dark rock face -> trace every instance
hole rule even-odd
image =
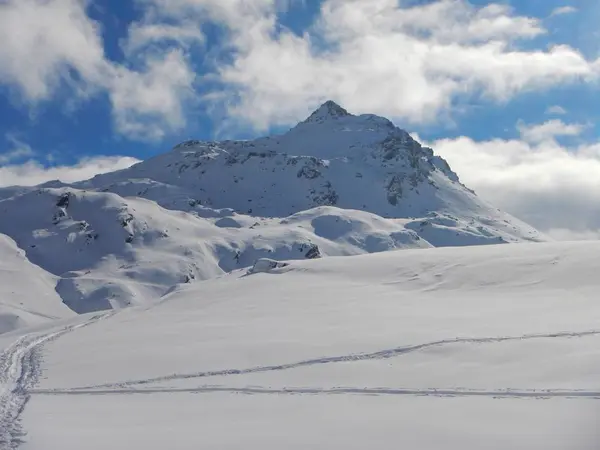
[[[321,258],[321,254],[318,246],[314,244],[310,244],[310,248],[308,250],[305,254],[305,258],[310,259],[316,259]]]
[[[335,206],[338,202],[339,196],[335,190],[330,182],[326,182],[323,186],[322,190],[318,192],[315,190],[311,190],[310,193],[312,195],[311,199],[315,207],[316,206]]]
[[[70,200],[71,194],[69,193],[65,193],[60,196],[57,201],[56,206],[60,208],[68,208]]]
[[[402,197],[403,192],[402,185],[405,178],[401,175],[394,175],[388,183],[386,188],[387,190],[387,198],[389,203],[394,206],[398,204]]]
[[[320,176],[321,176],[321,172],[317,169],[308,164],[301,168],[297,175],[298,179],[303,177],[309,179],[314,179]]]
[[[52,222],[55,226],[56,225],[63,219],[67,217],[67,215],[64,209],[60,209],[53,214]]]
[[[121,226],[125,228],[130,222],[134,220],[134,218],[131,214],[127,213],[125,213],[119,217],[119,219]]]

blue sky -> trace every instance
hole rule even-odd
[[[492,2],[481,0],[109,0],[98,2],[79,0],[3,0],[0,4],[0,142],[0,186],[18,181],[29,184],[58,176],[68,180],[94,175],[94,171],[123,167],[135,160],[121,157],[144,159],[165,151],[184,139],[247,138],[286,130],[329,97],[356,114],[369,112],[385,115],[437,149],[466,182],[498,204],[523,215],[531,204],[515,205],[494,193],[502,188],[514,196],[513,185],[527,185],[524,173],[548,170],[552,181],[528,190],[530,197],[543,188],[549,196],[565,195],[557,185],[580,166],[597,165],[600,176],[598,112],[600,37],[596,31],[600,13],[600,3],[595,0],[517,0]],[[589,230],[588,220],[575,228]],[[581,190],[599,189],[586,184]]]

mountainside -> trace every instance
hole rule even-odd
[[[433,246],[466,245],[542,239],[534,229],[488,205],[460,183],[457,176],[443,159],[434,155],[432,149],[420,145],[407,132],[396,127],[387,119],[372,115],[353,116],[333,102],[326,102],[306,120],[282,135],[247,141],[204,142],[191,140],[178,145],[170,152],[155,157],[122,171],[97,176],[91,180],[78,184],[80,188],[110,191],[123,196],[137,196],[154,200],[165,208],[193,211],[199,207],[229,208],[240,214],[267,217],[283,217],[319,206],[328,206],[365,211],[387,218],[421,218],[409,228],[421,228]],[[438,231],[427,233],[426,228],[430,225],[469,231],[464,237]]]
[[[158,299],[176,284],[208,279],[239,268],[252,265],[258,258],[267,257],[281,260],[318,258],[322,256],[349,255],[403,248],[431,247],[417,233],[393,221],[362,212],[323,207],[299,213],[284,219],[248,217],[227,211],[213,211],[215,218],[203,218],[184,212],[163,209],[154,202],[139,198],[124,198],[112,193],[78,190],[71,188],[43,188],[1,201],[0,209],[11,220],[0,221],[0,232],[12,236],[27,253],[29,260],[56,276],[58,280],[56,289],[68,306],[80,313],[143,304]]]
[[[259,257],[277,260],[311,259],[326,256],[343,256],[400,249],[539,241],[545,238],[526,224],[488,205],[462,184],[446,163],[385,118],[371,115],[353,116],[333,102],[325,103],[308,118],[284,134],[247,141],[202,142],[189,140],[170,151],[121,171],[101,175],[73,185],[52,182],[33,188],[0,188],[0,232],[12,238],[32,263],[47,271],[56,280],[56,291],[67,306],[79,313],[144,304],[158,300],[178,284],[217,277],[238,268],[251,266]]]

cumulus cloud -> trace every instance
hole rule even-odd
[[[0,187],[16,185],[27,186],[34,186],[52,180],[59,180],[67,183],[85,180],[90,178],[97,174],[110,172],[127,168],[140,161],[132,157],[116,156],[98,156],[82,159],[74,165],[46,167],[33,159],[21,164],[0,165]]]
[[[87,13],[88,2],[84,0],[4,0],[0,5],[0,82],[14,88],[24,102],[33,105],[53,98],[61,87],[67,86],[78,96],[84,98],[99,92],[107,92],[112,102],[113,114],[117,130],[133,138],[149,139],[183,127],[185,123],[182,107],[194,97],[193,85],[195,74],[182,50],[159,51],[143,43],[149,41],[157,41],[169,35],[172,42],[180,43],[191,34],[175,35],[173,29],[141,29],[134,24],[131,33],[131,43],[127,43],[130,59],[126,64],[119,64],[106,58],[99,24],[93,21]]]
[[[540,124],[535,124],[531,125],[519,123],[517,127],[523,140],[532,143],[538,143],[546,141],[554,141],[557,137],[566,136],[576,136],[581,134],[587,126],[580,124],[567,124],[560,120],[554,119]]]
[[[495,139],[487,141],[476,141],[468,137],[460,137],[455,139],[444,139],[429,143],[439,155],[445,158],[467,186],[471,187],[481,196],[500,208],[561,239],[590,238],[596,236],[600,227],[600,142],[573,147],[565,147],[552,140],[538,140],[531,142],[516,139],[512,140]]]
[[[0,82],[14,87],[25,101],[33,104],[52,98],[60,87],[67,85],[81,98],[105,91],[111,101],[116,130],[135,139],[157,139],[186,125],[187,107],[201,100],[209,101],[213,111],[222,111],[237,125],[249,125],[259,130],[296,122],[327,98],[335,99],[352,111],[368,111],[402,119],[407,123],[432,122],[452,113],[456,101],[485,98],[502,103],[524,91],[538,90],[577,80],[596,80],[600,72],[600,63],[585,58],[580,52],[564,44],[551,47],[520,46],[522,40],[529,40],[547,32],[541,19],[519,15],[502,2],[477,7],[464,0],[438,0],[412,6],[396,0],[323,0],[313,24],[300,34],[281,26],[281,12],[300,0],[134,0],[142,15],[128,25],[128,33],[121,43],[127,61],[118,63],[106,57],[100,26],[89,17],[86,0],[5,0],[0,5]],[[216,91],[200,93],[191,59],[192,51],[208,68],[202,79],[217,87]],[[214,48],[208,48],[203,27],[209,23],[220,28],[222,32],[212,34]]]
[[[372,112],[401,119],[406,123],[432,122],[449,113],[457,98],[485,98],[503,102],[525,91],[539,90],[571,81],[597,79],[600,63],[587,60],[581,53],[566,45],[527,50],[519,49],[519,41],[535,37],[546,32],[540,20],[516,15],[507,5],[493,4],[478,8],[463,0],[442,0],[405,8],[395,0],[324,0],[316,23],[301,36],[279,27],[273,13],[253,22],[248,28],[227,22],[229,15],[219,16],[228,29],[233,56],[219,66],[218,75],[225,87],[220,98],[228,107],[230,115],[248,122],[258,129],[291,123],[304,116],[317,104],[327,98],[337,100],[350,110]]]
[[[49,1],[27,0],[8,0],[0,4],[0,80],[18,88],[25,98],[32,102],[49,98],[61,81],[78,84],[82,87],[92,84],[102,77],[105,70],[102,42],[99,34],[98,25],[87,17],[84,2],[77,0],[57,0]],[[75,78],[69,69],[76,71],[80,76]]]
[[[119,68],[117,74],[111,81],[110,97],[114,108],[115,124],[118,131],[128,136],[142,140],[158,140],[171,130],[181,129],[186,123],[183,99],[191,99],[195,96],[192,86],[195,75],[190,71],[183,53],[178,50],[173,50],[157,58],[148,57],[144,63],[144,71],[140,73],[132,72],[124,68]]]

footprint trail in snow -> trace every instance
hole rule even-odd
[[[41,373],[40,360],[40,350],[43,345],[77,329],[90,325],[114,314],[113,312],[93,316],[88,321],[43,334],[37,333],[23,336],[3,351],[0,355],[0,450],[14,450],[23,442],[24,432],[20,423],[20,417],[30,397],[30,391],[36,384]]]

